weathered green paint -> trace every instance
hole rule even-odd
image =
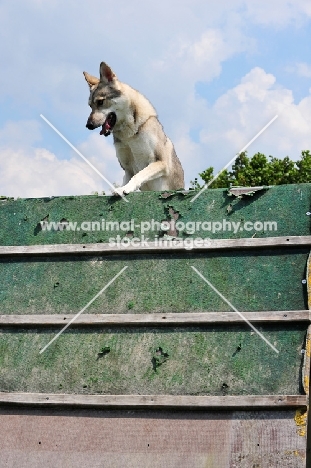
[[[192,264],[240,311],[272,310],[301,310],[307,308],[305,296],[306,286],[300,283],[305,276],[305,268],[309,250],[303,249],[287,249],[279,251],[217,252],[172,254],[95,257],[79,257],[23,259],[0,260],[0,293],[2,314],[76,313],[86,305],[125,265],[129,266],[116,281],[89,307],[85,313],[123,313],[204,311],[227,311],[232,309],[191,269]]]
[[[301,351],[305,333],[304,325],[299,324],[287,329],[277,326],[267,326],[258,328],[279,350],[278,355],[255,333],[251,333],[247,326],[183,328],[132,328],[70,329],[65,332],[40,355],[39,351],[56,335],[57,329],[49,330],[36,329],[30,330],[1,330],[0,343],[1,368],[0,373],[1,391],[135,394],[139,393],[152,394],[235,395],[240,394],[296,394],[300,391],[299,382]],[[154,371],[153,360],[155,352],[160,347],[170,356]],[[102,353],[102,348],[111,349],[106,353]]]
[[[143,221],[160,221],[171,218],[168,214],[169,207],[173,207],[174,211],[179,213],[179,220],[185,222],[220,221],[224,219],[232,222],[251,221],[277,221],[277,231],[256,232],[256,237],[268,237],[272,235],[308,235],[310,231],[310,218],[306,216],[311,204],[311,184],[300,184],[298,185],[278,186],[255,193],[252,197],[248,196],[238,199],[228,195],[227,190],[219,189],[206,191],[191,204],[192,194],[188,195],[176,194],[169,198],[162,198],[158,192],[146,192],[130,194],[127,203],[116,197],[83,196],[34,199],[0,200],[0,245],[28,245],[62,243],[85,243],[108,242],[109,238],[119,234],[123,237],[127,231],[97,231],[93,232],[79,231],[56,231],[44,232],[38,228],[38,223],[46,218],[50,221],[59,222],[64,219],[71,222],[77,222],[78,227],[84,221],[90,222],[103,221],[129,221],[133,218],[136,225]],[[231,238],[251,237],[256,231],[239,231],[235,234],[229,231],[214,233],[200,229],[191,237]],[[144,232],[152,240],[159,232],[157,229]],[[140,227],[134,227],[134,236],[141,236]],[[191,235],[181,231],[180,236]],[[232,210],[228,214],[228,208],[232,204]]]
[[[296,394],[301,392],[301,352],[307,325],[288,324],[283,326],[265,326],[259,329],[280,352],[276,353],[246,326],[216,326],[192,328],[70,328],[40,356],[39,351],[60,329],[3,329],[0,335],[0,391],[113,393],[232,394]],[[178,253],[95,256],[60,256],[0,258],[0,296],[1,314],[77,313],[126,265],[126,270],[84,313],[120,313],[210,311],[226,311],[231,309],[192,269],[194,265],[239,311],[274,310],[295,310],[307,308],[306,287],[301,282],[305,277],[309,248],[282,249],[194,253],[190,250]],[[129,194],[129,204],[115,197],[62,197],[50,199],[0,200],[0,245],[21,245],[108,242],[110,237],[126,235],[126,231],[43,231],[37,226],[42,219],[58,222],[64,219],[80,224],[84,221],[134,221],[135,226],[145,221],[163,221],[173,215],[183,222],[221,221],[276,221],[277,231],[256,232],[256,237],[310,235],[310,220],[311,184],[274,187],[240,199],[228,196],[227,190],[206,190],[194,203],[190,202],[192,195],[175,194],[163,199],[160,193],[150,192]],[[200,228],[194,233],[179,232],[179,236],[223,238],[252,237],[255,231],[222,231],[213,233]],[[160,346],[168,356],[158,365],[152,365],[155,352]],[[144,232],[151,241],[159,231]],[[140,228],[134,227],[134,236],[140,237]]]

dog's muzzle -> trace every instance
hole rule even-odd
[[[88,119],[86,126],[89,130],[93,130],[96,128],[91,122],[90,123]]]
[[[103,135],[107,137],[112,131],[116,123],[117,117],[116,119],[116,115],[114,112],[110,112],[106,118],[99,135]],[[90,117],[87,122],[86,126],[89,130],[93,130],[98,127],[98,125],[94,125]]]

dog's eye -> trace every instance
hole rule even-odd
[[[99,99],[101,100],[97,100],[97,106],[99,107],[103,105],[104,101],[104,99]]]

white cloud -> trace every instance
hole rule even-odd
[[[299,62],[301,63],[297,63],[294,67],[290,67],[289,71],[294,72],[299,76],[309,78],[311,78],[311,64],[310,64],[303,62]]]
[[[7,121],[3,127],[0,131],[0,146],[9,146],[13,148],[24,146],[28,146],[36,142],[41,140],[40,126],[38,122],[34,120],[21,120],[17,122],[15,121]]]
[[[169,45],[160,56],[150,62],[152,73],[148,75],[152,77],[156,74],[163,77],[167,86],[167,78],[173,80],[177,81],[178,86],[183,85],[189,90],[197,81],[210,81],[221,73],[223,62],[239,53],[253,50],[255,46],[255,42],[252,38],[245,36],[241,23],[241,19],[234,15],[232,15],[222,28],[209,27],[205,26],[195,34],[186,34],[177,35],[176,39],[172,39]],[[162,83],[160,79],[159,90]]]
[[[291,91],[278,85],[274,76],[257,67],[256,67],[242,79],[240,84],[230,90],[220,97],[209,111],[208,128],[201,132],[201,141],[205,147],[207,153],[212,154],[215,162],[217,154],[221,154],[216,165],[218,170],[224,165],[254,137],[275,115],[280,115],[271,125],[249,148],[249,153],[253,154],[258,151],[278,157],[284,157],[288,155],[293,159],[297,159],[302,149],[311,149],[311,96],[306,97],[297,104],[294,103],[294,99]]]
[[[41,139],[38,122],[33,121],[23,121],[15,123],[9,123],[0,132],[0,164],[1,168],[0,179],[1,194],[16,197],[39,197],[57,195],[73,195],[90,194],[96,191],[110,193],[110,188],[91,167],[72,151],[69,159],[58,159],[56,155],[44,148],[34,146],[34,142]],[[117,161],[113,147],[108,141],[99,135],[91,134],[87,140],[79,145],[78,150],[112,183],[122,181],[122,171]]]
[[[300,77],[305,78],[311,78],[311,66],[309,63],[303,62],[298,62],[294,64],[296,65],[292,65],[285,67],[285,69],[288,73],[292,73]]]
[[[245,3],[247,14],[253,22],[268,25],[273,25],[283,27],[289,24],[294,24],[299,25],[306,20],[306,17],[311,17],[311,5],[309,0],[265,0],[261,1],[253,0],[247,0]]]
[[[187,81],[187,83],[192,85],[199,80],[206,81],[210,81],[221,73],[221,63],[233,55],[252,47],[252,40],[246,41],[244,35],[236,30],[222,30],[218,28],[208,28],[200,35],[193,40],[177,38],[160,59],[154,61],[152,65],[156,73],[164,72],[166,73],[170,70],[178,71],[179,77]]]
[[[199,172],[201,172],[205,169],[204,162],[205,158],[204,151],[201,144],[193,142],[190,137],[188,132],[188,128],[180,128],[178,132],[175,134],[174,145],[177,154],[182,164],[185,174],[185,178],[186,186],[189,186],[191,180],[193,180],[198,176]]]
[[[87,140],[77,146],[80,152],[109,180],[111,184],[121,185],[122,183],[124,172],[117,159],[115,149],[112,143],[112,138],[107,138],[96,133],[92,133]],[[111,189],[104,181],[104,190],[108,193]]]
[[[0,160],[2,169],[0,177],[1,195],[26,198],[31,197],[42,197],[56,195],[90,194],[94,188],[94,183],[90,175],[84,169],[80,161],[74,160],[58,160],[54,154],[43,148],[20,149],[16,150],[9,148],[4,149],[0,148]]]

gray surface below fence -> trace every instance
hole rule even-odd
[[[44,468],[119,468],[289,468],[305,468],[305,438],[300,436],[294,419],[296,410],[215,412],[207,411],[172,411],[70,410],[18,408],[0,408],[0,425],[6,429],[0,432],[1,467],[12,468],[19,467]]]

